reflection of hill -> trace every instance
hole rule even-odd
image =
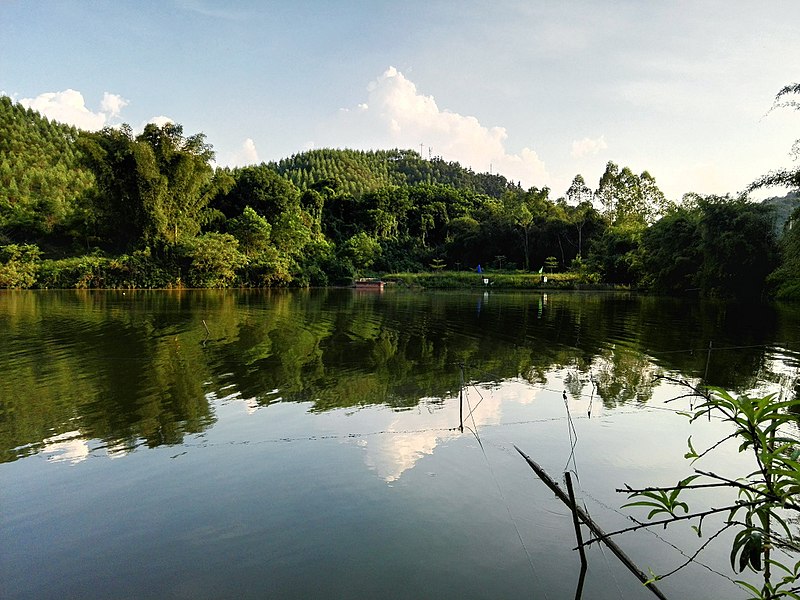
[[[42,449],[46,440],[76,429],[81,436],[121,450],[143,443],[151,446],[180,443],[184,435],[202,431],[215,421],[210,400],[235,393],[257,407],[280,400],[312,403],[313,411],[381,404],[397,407],[413,407],[424,397],[433,403],[456,393],[459,384],[458,363],[467,363],[470,380],[484,381],[522,377],[533,383],[543,382],[551,370],[568,366],[571,374],[565,382],[571,395],[583,394],[591,376],[605,404],[649,400],[657,368],[701,378],[708,367],[708,382],[730,388],[747,388],[772,370],[765,344],[797,341],[798,308],[753,307],[639,297],[629,294],[434,294],[390,291],[381,295],[354,294],[349,290],[316,290],[303,292],[12,292],[0,294],[0,334],[5,342],[0,350],[0,447],[5,461]],[[709,363],[708,342],[714,345]]]
[[[3,412],[0,421],[0,450],[7,461],[17,455],[13,448],[21,447],[22,454],[40,450],[54,433],[60,434],[78,427],[83,439],[99,439],[118,452],[142,443],[152,446],[181,442],[185,433],[201,431],[214,421],[202,391],[204,367],[187,352],[178,334],[183,318],[178,309],[182,298],[172,294],[129,295],[79,292],[6,293],[0,297],[4,345],[0,355],[0,365],[5,375],[0,381]]]

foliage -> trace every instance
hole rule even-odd
[[[236,278],[238,270],[246,265],[248,261],[247,257],[239,251],[237,239],[231,235],[210,232],[197,237],[186,244],[183,251],[190,262],[188,270],[189,282],[193,287],[206,287],[210,288],[229,287]]]
[[[753,594],[752,598],[798,598],[799,563],[788,566],[784,564],[790,552],[799,549],[789,523],[800,510],[800,442],[786,431],[796,420],[795,412],[800,406],[800,397],[787,400],[771,394],[761,397],[751,397],[745,394],[736,396],[720,388],[692,389],[689,396],[697,395],[702,401],[685,413],[693,424],[702,417],[716,416],[732,426],[731,434],[701,450],[695,449],[690,436],[685,457],[691,461],[694,473],[673,486],[626,490],[632,500],[625,506],[649,508],[648,522],[628,530],[657,525],[665,525],[680,520],[696,521],[694,528],[700,537],[711,515],[725,515],[724,521],[711,536],[706,536],[709,542],[729,528],[735,529],[730,556],[731,568],[738,573],[747,569],[764,574],[764,585],[760,588],[743,581],[739,583]],[[739,452],[751,454],[755,468],[748,473],[723,476],[694,466],[726,444],[736,444]],[[706,510],[693,511],[685,499],[686,494],[709,487],[725,489],[735,493],[737,498],[722,506]],[[780,581],[772,581],[773,568],[781,573]],[[656,516],[666,517],[653,521]]]
[[[381,250],[379,243],[364,232],[360,232],[346,241],[344,248],[344,255],[351,261],[357,272],[370,267]]]
[[[685,292],[699,286],[698,276],[703,260],[702,252],[699,246],[699,222],[702,217],[698,210],[691,210],[681,207],[670,212],[644,232],[642,242],[643,251],[642,258],[644,274],[643,285],[659,293],[674,293]]]
[[[776,243],[771,224],[771,217],[768,211],[761,206],[747,202],[742,198],[735,198],[709,196],[697,199],[702,215],[699,226],[699,245],[704,259],[699,274],[699,286],[706,295],[723,297],[742,296],[758,297],[763,289],[763,283],[776,264]]]
[[[200,231],[206,206],[227,180],[221,172],[217,177],[209,164],[214,155],[201,134],[184,137],[181,125],[168,123],[160,127],[150,124],[136,137],[129,126],[106,128],[96,133],[81,133],[78,141],[84,157],[83,162],[94,173],[98,188],[90,197],[100,239],[111,247],[125,249],[156,244],[177,244],[179,238],[190,238]]]
[[[552,199],[548,187],[526,189],[496,174],[476,173],[456,163],[408,150],[368,151],[321,149],[300,153],[280,161],[232,169],[212,169],[213,152],[202,134],[185,136],[180,124],[148,125],[137,135],[127,126],[88,133],[50,122],[2,97],[0,117],[0,244],[36,243],[47,260],[39,282],[17,276],[15,286],[173,286],[206,281],[205,270],[192,267],[191,253],[209,243],[202,234],[231,234],[248,262],[220,279],[209,275],[210,285],[305,286],[344,282],[365,269],[377,272],[424,271],[437,261],[461,271],[491,265],[501,257],[504,267],[536,271],[550,258],[563,268],[573,265],[582,278],[676,293],[696,290],[707,296],[760,295],[766,275],[776,266],[774,239],[761,229],[767,213],[737,200],[696,197],[680,210],[667,201],[651,175],[609,162],[596,190],[591,190],[582,175],[576,175],[563,198]],[[800,288],[796,281],[797,230],[789,229],[784,237],[783,262],[769,281],[783,297]],[[783,106],[797,90],[790,87],[780,92],[776,104]],[[602,204],[602,214],[591,202]]]
[[[244,283],[253,287],[284,287],[290,285],[293,279],[291,271],[291,261],[286,257],[273,250],[263,252],[256,257],[250,258],[243,270]]]
[[[107,284],[105,274],[110,261],[106,258],[97,254],[56,260],[43,260],[40,266],[37,279],[37,287],[44,288],[76,288],[80,289],[113,287]]]
[[[0,288],[29,288],[33,286],[41,252],[36,245],[20,245],[12,244],[0,247]]]
[[[781,249],[782,260],[780,265],[769,276],[768,282],[775,287],[777,298],[800,300],[800,208],[793,213],[788,225],[787,230],[781,241]]]
[[[78,135],[76,128],[51,121],[31,109],[26,109],[6,96],[0,96],[0,237],[7,236],[11,241],[24,242],[36,241],[43,237],[68,232],[78,217],[80,197],[94,185],[92,174],[79,166],[80,152],[74,142]]]
[[[489,279],[488,289],[606,289],[590,277],[586,278],[576,273],[554,273],[548,276],[548,282],[544,285],[539,274],[520,272],[497,272],[491,271],[480,274],[462,271],[438,270],[433,270],[429,272],[397,273],[384,277],[385,280],[407,287],[419,287],[429,289],[443,289],[488,288],[483,279]]]
[[[291,206],[297,205],[299,198],[299,191],[295,185],[283,178],[272,169],[263,165],[245,167],[224,172],[230,176],[234,183],[228,190],[216,196],[211,205],[220,210],[229,218],[242,214],[246,207],[250,207],[270,223],[275,223],[281,214]]]
[[[784,186],[796,190],[800,189],[800,167],[773,170],[764,175],[751,184],[748,189],[752,190],[765,187]],[[800,111],[800,83],[793,83],[785,86],[777,93],[770,111],[780,108],[791,108]],[[790,152],[796,160],[800,156],[800,138],[794,142]]]
[[[770,276],[769,280],[776,290],[777,297],[800,300],[800,228],[797,224],[800,213],[800,209],[796,209],[791,217],[781,243],[781,249],[782,259],[781,263]],[[763,176],[751,184],[750,190],[773,186],[787,186],[795,192],[800,192],[800,167],[775,170]],[[793,83],[784,87],[777,93],[771,110],[782,108],[800,109],[800,83]],[[800,156],[800,138],[792,146],[791,153],[796,161]]]
[[[713,196],[688,195],[685,199],[684,206],[673,209],[643,233],[641,251],[642,285],[657,292],[674,293],[693,291],[708,297],[723,297],[758,298],[763,292],[765,279],[775,265],[777,248],[772,225],[772,215],[768,207],[746,201],[743,197],[736,198]]]
[[[640,223],[628,223],[610,227],[594,240],[587,261],[591,269],[599,273],[604,281],[630,285],[639,281],[641,274],[641,240],[644,228]]]
[[[455,162],[447,162],[438,157],[431,157],[427,160],[414,150],[384,150],[372,151],[317,149],[293,155],[288,158],[266,165],[285,179],[292,182],[298,189],[308,189],[322,182],[328,182],[340,193],[357,197],[387,186],[427,184],[436,183],[458,189],[465,189],[478,193],[498,197],[507,189],[518,188],[501,176],[485,173],[477,174]]]
[[[247,256],[258,256],[271,248],[271,234],[272,228],[268,221],[249,206],[246,206],[241,215],[227,222],[227,226],[228,232],[232,234],[238,241],[242,252]]]
[[[654,222],[660,216],[666,212],[670,204],[656,184],[655,178],[646,171],[637,176],[628,166],[621,169],[613,162],[609,161],[599,183],[595,196],[603,208],[605,218],[611,225],[636,224],[642,225]],[[582,192],[579,181],[577,187],[578,191]],[[574,180],[572,186],[577,186]]]
[[[138,288],[165,288],[174,287],[180,284],[180,278],[172,273],[177,267],[170,269],[169,265],[152,257],[148,248],[131,254],[112,257],[105,256],[100,253],[85,256],[43,260],[38,269],[34,287],[49,289],[63,289],[74,288],[79,289],[102,288],[110,289],[119,288],[125,289]]]

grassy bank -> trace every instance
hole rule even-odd
[[[567,290],[584,289],[611,289],[608,285],[598,283],[597,278],[576,273],[555,273],[546,275],[547,282],[543,281],[543,276],[537,273],[515,272],[485,272],[481,274],[473,272],[438,271],[434,272],[389,274],[383,277],[384,281],[405,287],[429,289],[449,289],[482,288],[488,287],[492,289],[563,289]]]

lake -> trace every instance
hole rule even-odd
[[[576,478],[578,500],[607,532],[631,525],[628,515],[643,518],[616,489],[625,485],[672,484],[691,471],[683,456],[689,434],[697,448],[726,436],[728,427],[715,419],[689,424],[677,411],[688,407],[681,388],[663,377],[683,378],[742,392],[795,394],[800,363],[800,306],[748,305],[644,297],[628,293],[505,293],[332,290],[295,291],[0,291],[0,598],[110,598],[573,598],[580,568],[571,514],[535,475],[513,447],[517,446],[559,480],[568,469]],[[721,536],[694,563],[658,584],[669,598],[727,599],[746,596],[730,579],[730,537]],[[644,571],[670,572],[703,543],[686,525],[626,534],[616,540]],[[584,599],[654,597],[605,549],[591,545]],[[722,474],[743,475],[749,463],[724,446],[709,463]],[[721,499],[705,496],[699,502],[713,505]]]

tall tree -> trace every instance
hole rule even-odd
[[[577,235],[577,258],[582,259],[583,255],[585,233],[587,229],[587,224],[589,229],[596,229],[598,225],[602,224],[602,219],[597,211],[592,205],[591,200],[584,200],[576,206],[568,208],[566,215],[567,222],[573,227]]]
[[[547,218],[547,214],[552,205],[548,198],[550,189],[546,187],[540,189],[533,187],[525,192],[520,191],[516,192],[510,191],[504,195],[504,205],[511,222],[519,236],[523,246],[523,258],[525,271],[530,269],[531,248],[533,233]]]
[[[581,174],[577,174],[574,178],[566,193],[566,197],[569,204],[577,206],[585,202],[591,202],[593,194],[591,189],[587,186],[583,177]]]
[[[599,181],[597,190],[595,192],[595,197],[602,208],[602,212],[608,223],[612,224],[616,221],[619,190],[618,192],[619,185],[618,181],[619,177],[619,167],[614,162],[609,161],[606,166],[605,170]]]
[[[94,173],[97,183],[97,191],[93,197],[93,208],[106,239],[111,245],[124,249],[138,245],[175,244],[180,237],[191,238],[200,231],[203,218],[203,212],[221,184],[222,178],[216,176],[209,163],[214,154],[201,133],[186,138],[180,125],[170,123],[160,127],[151,124],[138,136],[134,136],[131,127],[107,128],[95,133],[82,133],[78,141],[84,157],[84,164]]]
[[[176,244],[180,234],[191,238],[200,231],[201,214],[217,190],[213,187],[214,173],[210,163],[214,155],[212,148],[206,143],[204,134],[195,134],[184,138],[182,125],[167,123],[160,127],[154,124],[148,124],[136,140],[146,155],[152,152],[155,168],[150,179],[155,183],[154,210],[158,216],[156,236],[162,240]]]
[[[640,175],[636,175],[629,167],[624,167],[620,170],[614,162],[609,162],[600,180],[595,196],[603,208],[604,215],[608,223],[616,225],[627,224],[644,226],[654,222],[660,216],[665,213],[670,205],[663,193],[658,187],[654,178],[649,172],[645,171]]]

